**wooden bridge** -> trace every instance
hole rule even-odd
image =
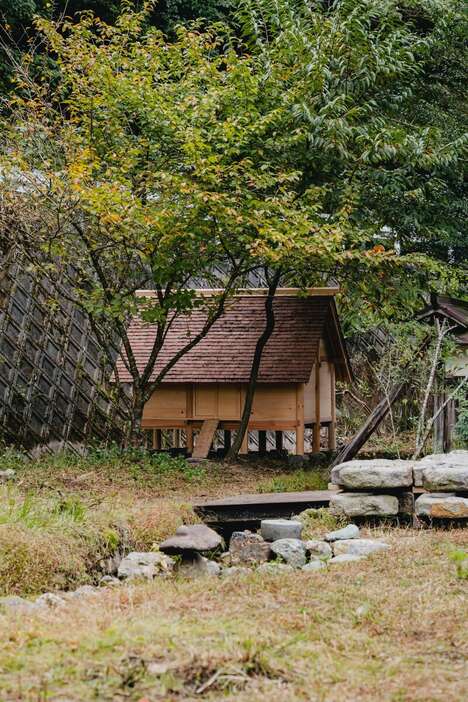
[[[207,524],[230,533],[237,529],[258,528],[261,520],[267,518],[283,517],[289,518],[309,508],[328,507],[330,498],[333,492],[328,490],[320,490],[316,491],[246,494],[232,496],[216,500],[198,501],[193,504],[195,511]]]

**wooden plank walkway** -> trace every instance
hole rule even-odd
[[[193,503],[194,510],[206,521],[214,524],[218,522],[257,522],[262,519],[272,517],[289,517],[311,507],[325,507],[329,505],[330,496],[334,493],[328,490],[274,493],[243,494],[215,500],[197,501]]]

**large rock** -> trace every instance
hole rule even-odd
[[[391,489],[411,486],[413,482],[413,462],[401,460],[378,459],[370,460],[355,460],[340,464],[333,468],[331,475],[332,483],[337,484],[349,489]]]
[[[174,561],[168,556],[159,552],[131,552],[121,561],[118,570],[118,577],[122,579],[129,579],[138,578],[153,579],[159,573],[170,573],[174,567]]]
[[[36,604],[21,597],[17,596],[6,596],[0,598],[0,610],[4,609],[9,610],[14,610],[22,612],[30,612],[35,610],[38,608]]]
[[[465,467],[461,466],[448,465],[442,466],[429,466],[423,469],[422,477],[423,487],[427,490],[435,492],[468,492],[468,462]]]
[[[198,553],[193,553],[193,556],[183,556],[182,560],[178,567],[177,571],[178,575],[189,578],[204,577],[216,577],[220,575],[221,571],[221,566],[214,561],[210,560]]]
[[[438,519],[464,519],[468,518],[468,498],[448,493],[427,493],[419,496],[415,502],[415,511],[417,516]]]
[[[328,542],[333,542],[337,540],[358,538],[360,532],[358,526],[354,524],[350,524],[345,527],[328,533],[325,535],[324,540]]]
[[[456,450],[446,454],[433,454],[426,456],[422,459],[414,463],[413,472],[414,485],[419,487],[423,486],[423,474],[428,468],[445,469],[459,469],[464,473],[466,478],[468,467],[468,450]],[[437,491],[446,491],[441,487],[437,487]],[[454,487],[450,490],[459,490]],[[467,490],[468,488],[462,488]]]
[[[327,568],[325,561],[321,560],[313,560],[301,567],[301,570],[307,572],[313,572]]]
[[[66,603],[66,599],[55,593],[51,592],[46,592],[38,597],[35,601],[35,604],[40,607],[57,608],[63,607]]]
[[[269,543],[265,542],[259,534],[255,534],[249,531],[235,532],[231,536],[229,549],[230,557],[230,561],[232,565],[246,564],[250,565],[267,562],[271,553],[271,547]]]
[[[203,552],[214,550],[223,544],[223,539],[219,534],[209,527],[203,524],[187,525],[179,526],[174,536],[170,537],[160,544],[159,548],[162,552],[170,554],[180,554],[189,551]]]
[[[390,547],[387,543],[375,540],[367,539],[351,539],[347,540],[334,541],[333,547],[334,555],[348,554],[360,556],[366,556],[370,554],[388,549]]]
[[[271,544],[271,549],[274,554],[279,557],[289,565],[295,568],[299,568],[306,564],[306,548],[304,542],[298,539],[288,539],[281,539],[276,541]]]
[[[330,512],[337,516],[342,516],[350,518],[361,516],[393,516],[398,514],[399,506],[397,497],[390,495],[375,495],[355,492],[357,493],[338,493],[330,497]]]
[[[221,569],[221,577],[226,578],[233,578],[248,575],[252,572],[250,568],[239,566],[232,566]]]
[[[0,483],[3,483],[9,481],[14,480],[16,476],[16,474],[15,470],[11,469],[0,470]]]
[[[300,539],[304,525],[299,520],[277,519],[265,519],[261,521],[261,534],[264,539],[270,542],[285,538],[291,538]]]
[[[309,556],[311,560],[325,560],[332,557],[333,553],[330,545],[324,541],[316,540],[310,540],[305,542],[306,551]]]

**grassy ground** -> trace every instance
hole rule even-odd
[[[468,649],[466,582],[458,579],[449,557],[451,549],[466,542],[466,532],[394,530],[383,534],[392,545],[392,550],[362,561],[311,574],[298,572],[268,577],[253,573],[234,580],[156,580],[151,584],[108,590],[93,599],[71,602],[63,609],[34,614],[0,614],[0,699],[11,701],[57,701],[118,700],[140,701],[231,700],[238,702],[281,702],[309,700],[331,702],[461,702],[466,693],[466,666]]]
[[[250,464],[246,462],[228,466],[211,463],[193,466],[181,458],[173,459],[164,454],[152,456],[138,451],[121,452],[116,449],[95,450],[85,458],[69,453],[45,456],[39,460],[29,460],[21,453],[6,451],[0,455],[0,469],[14,468],[18,477],[11,484],[0,486],[0,595],[12,594],[29,595],[51,589],[68,588],[95,581],[99,575],[99,562],[119,548],[126,550],[147,550],[172,533],[182,523],[199,521],[190,506],[192,499],[242,492],[315,489],[326,486],[327,478],[322,470],[292,471],[279,462]]]
[[[70,600],[64,608],[27,613],[0,610],[0,701],[10,702],[86,702],[91,700],[141,702],[193,700],[232,700],[238,702],[459,702],[465,697],[468,648],[466,582],[458,578],[451,553],[468,545],[467,530],[369,530],[366,535],[386,537],[393,549],[361,561],[310,574],[298,572],[271,577],[254,573],[234,579],[169,580],[159,579],[150,584],[103,589],[96,597]],[[277,464],[193,467],[181,460],[97,451],[85,459],[66,454],[31,462],[11,452],[0,457],[0,468],[13,467],[18,471],[15,484],[0,488],[0,593],[29,595],[92,581],[97,561],[118,547],[146,549],[173,531],[178,524],[196,519],[190,507],[190,498],[244,492],[323,487],[327,475],[322,471],[290,471]],[[307,523],[311,534],[332,526],[329,514]]]

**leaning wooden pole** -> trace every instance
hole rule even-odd
[[[352,439],[338,454],[332,463],[331,467],[348,461],[352,459],[375,431],[389,412],[391,407],[401,394],[408,382],[404,381],[394,386],[386,397],[381,400]],[[422,342],[416,351],[412,360],[404,366],[403,370],[409,369],[415,358],[421,355],[426,349],[430,342],[431,336],[427,335]]]

